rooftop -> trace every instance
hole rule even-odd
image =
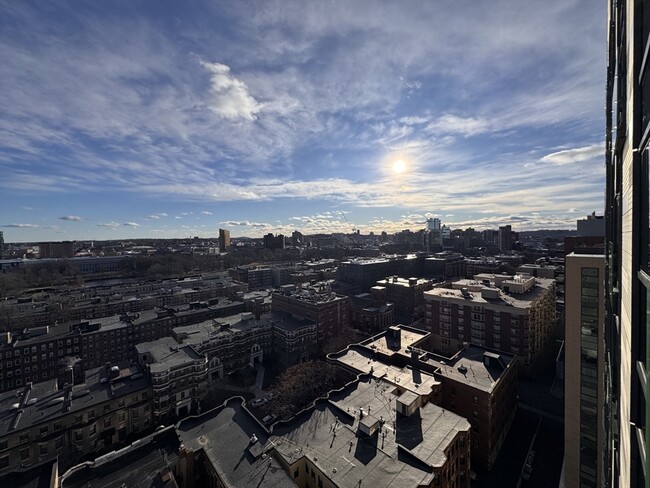
[[[287,330],[296,330],[310,326],[315,326],[315,322],[305,319],[298,319],[288,314],[274,312],[261,315],[258,321],[251,312],[245,312],[240,314],[202,322],[197,324],[173,328],[173,335],[185,343],[192,344],[197,344],[208,341],[231,336],[261,327],[278,327]]]
[[[424,292],[424,298],[438,298],[444,300],[461,301],[478,305],[488,305],[512,307],[523,309],[529,308],[533,303],[540,299],[555,282],[553,279],[525,277],[526,280],[534,280],[532,287],[524,293],[506,293],[492,283],[488,286],[479,278],[494,275],[477,275],[476,279],[463,279],[454,281],[451,288],[437,288]],[[516,284],[524,284],[514,279],[501,281],[501,285]],[[492,290],[492,293],[488,296],[481,292],[485,289]],[[467,289],[467,293],[463,293],[463,288]]]
[[[175,462],[178,457],[179,440],[173,428],[168,428],[158,433],[154,434],[122,450],[99,457],[92,462],[84,463],[72,468],[61,477],[61,488],[114,487],[145,488],[177,488],[178,484],[168,467]]]
[[[138,354],[141,355],[147,353],[151,355],[153,362],[149,364],[149,368],[152,373],[163,372],[184,365],[190,365],[198,360],[205,359],[202,355],[198,354],[190,345],[179,345],[172,337],[165,337],[155,341],[140,343],[135,346]]]
[[[184,446],[195,451],[203,450],[219,475],[228,487],[239,488],[260,487],[295,488],[296,486],[288,474],[284,471],[276,460],[264,453],[264,447],[267,443],[268,433],[250,413],[243,407],[241,398],[237,397],[229,399],[225,404],[198,417],[191,417],[180,422],[176,429],[179,437]]]
[[[450,359],[431,353],[427,354],[427,363],[434,365],[438,368],[437,374],[444,377],[449,378],[462,383],[471,385],[486,392],[491,392],[503,374],[516,361],[516,356],[498,351],[492,351],[483,347],[469,344]]]
[[[443,465],[447,458],[444,452],[459,431],[468,432],[471,426],[465,419],[428,402],[409,417],[395,413],[396,401],[399,397],[397,389],[387,382],[366,379],[349,386],[339,393],[332,393],[329,400],[321,400],[311,409],[286,422],[275,424],[269,445],[290,464],[305,456],[338,486],[413,487],[431,484],[433,468]]]
[[[352,346],[344,351],[340,356],[336,355],[336,360],[342,364],[358,372],[371,375],[403,389],[419,395],[425,395],[429,394],[440,385],[440,382],[435,378],[433,374],[420,370],[414,369],[410,366],[399,367],[388,363],[376,357],[372,350],[361,347],[356,347]]]
[[[116,397],[128,395],[148,388],[149,384],[148,378],[140,372],[139,368],[123,364],[119,367],[119,375],[112,378],[105,367],[96,368],[86,371],[84,382],[69,388],[59,389],[57,380],[50,380],[13,390],[0,394],[0,435],[4,435],[12,431],[18,431],[69,413],[84,410],[111,400]]]
[[[330,360],[338,362],[360,373],[370,374],[417,394],[435,389],[440,382],[433,375],[440,376],[470,385],[481,390],[491,392],[503,374],[514,362],[517,357],[513,355],[470,344],[450,358],[435,354],[418,347],[424,339],[430,336],[427,332],[401,325],[392,327],[389,330],[360,343],[328,356]],[[390,330],[395,328],[401,329],[401,343],[399,348],[395,347],[395,343]],[[413,354],[417,354],[419,368],[414,368]]]

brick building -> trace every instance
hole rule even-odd
[[[386,290],[387,301],[394,304],[394,308],[395,320],[400,323],[410,323],[424,316],[424,297],[423,293],[433,287],[433,283],[429,280],[421,278],[401,278],[397,276],[391,276],[377,282],[377,286],[384,287]]]
[[[281,291],[272,293],[272,311],[277,312],[286,312],[298,318],[304,318],[316,322],[318,342],[320,348],[329,341],[337,337],[342,331],[346,331],[349,327],[350,319],[350,301],[349,297],[335,293],[331,289],[330,284],[321,282],[316,284],[299,288],[289,285],[282,287]]]
[[[477,275],[478,280],[459,280],[452,283],[452,288],[436,288],[424,294],[426,305],[425,326],[432,334],[432,348],[445,355],[452,354],[466,343],[490,347],[504,352],[516,354],[522,358],[522,373],[530,374],[535,362],[547,344],[556,325],[555,310],[555,280],[525,276],[489,275]]]

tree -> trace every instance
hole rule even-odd
[[[269,404],[268,409],[272,414],[279,418],[288,418],[307,406],[317,398],[324,395],[331,390],[341,386],[346,382],[341,370],[335,366],[323,361],[308,361],[290,367],[280,376],[276,385],[272,388],[273,398]]]

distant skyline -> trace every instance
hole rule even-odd
[[[453,228],[493,228],[510,223],[515,230],[573,229],[577,220],[594,211],[602,215],[604,196],[604,114],[607,14],[605,1],[569,1],[294,2],[286,1],[155,2],[151,1],[2,2],[0,8],[0,227],[7,242],[50,240],[217,236],[219,227],[230,229],[233,237],[281,233],[351,232],[353,226],[363,233],[422,228],[427,217],[436,217]]]

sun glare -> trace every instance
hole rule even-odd
[[[406,169],[406,162],[400,159],[395,161],[394,162],[392,167],[394,172],[398,174],[404,173]]]

